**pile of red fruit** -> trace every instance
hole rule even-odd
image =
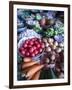
[[[20,54],[24,57],[33,57],[39,54],[43,51],[44,47],[45,47],[44,44],[41,39],[35,38],[31,38],[33,39],[29,39],[25,41],[19,49]]]

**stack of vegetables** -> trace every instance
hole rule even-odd
[[[18,80],[26,80],[43,79],[49,79],[60,78],[64,78],[64,12],[60,11],[56,11],[42,10],[30,10],[18,9],[17,12],[17,34],[18,52],[17,56],[18,54],[17,60],[19,61],[17,62],[18,68],[17,72],[18,74]],[[31,72],[33,72],[32,75],[31,74]],[[28,75],[29,73],[30,75]]]

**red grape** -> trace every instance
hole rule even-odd
[[[30,56],[30,53],[28,52],[25,53],[26,56]]]
[[[19,52],[21,52],[25,49],[22,47],[20,49],[19,47]]]
[[[35,51],[37,47],[35,46],[32,47]]]
[[[39,51],[41,54],[42,50],[41,47]]]
[[[33,57],[36,55],[33,53],[30,55]]]
[[[24,44],[24,48],[25,48],[29,45],[26,44]]]
[[[37,48],[40,48],[41,45],[39,44],[37,44]]]
[[[31,46],[33,45],[28,45],[29,48],[33,47]]]
[[[36,46],[38,43],[38,41],[33,42],[35,43]]]
[[[25,51],[24,50],[20,53],[23,55],[25,55]]]
[[[36,42],[36,38],[35,38],[30,39],[34,42],[35,40]]]
[[[42,43],[42,41],[43,40],[39,39],[39,42]]]
[[[38,50],[35,50],[34,53],[36,56],[38,54]]]
[[[25,44],[28,44],[29,42],[29,40],[27,40],[26,39]]]
[[[32,48],[30,48],[29,51],[31,53],[35,50]]]
[[[29,44],[32,45],[34,44],[33,41],[29,41]]]

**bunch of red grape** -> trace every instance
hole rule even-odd
[[[41,39],[35,38],[31,38],[33,39],[29,39],[25,41],[19,49],[20,54],[24,57],[33,57],[41,53],[43,50],[45,46]]]

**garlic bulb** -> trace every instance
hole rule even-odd
[[[48,41],[49,43],[53,43],[54,40],[51,38],[49,38]]]
[[[57,48],[56,52],[57,50],[57,53],[59,53],[63,50],[61,48]]]
[[[55,55],[52,55],[51,58],[51,60],[55,60]]]
[[[53,45],[52,48],[53,49],[55,50],[57,48],[56,45]]]
[[[63,48],[65,46],[63,45],[65,44],[61,43],[58,45]]]
[[[47,52],[50,52],[51,50],[50,46],[49,48],[48,46],[46,49]]]
[[[43,42],[47,43],[47,39],[45,38],[43,38]]]
[[[45,62],[48,63],[50,62],[50,59],[48,58],[47,57]]]
[[[44,46],[48,47],[49,45],[49,43],[45,43],[47,44]]]
[[[54,43],[55,46],[58,46],[58,42],[56,40]]]

